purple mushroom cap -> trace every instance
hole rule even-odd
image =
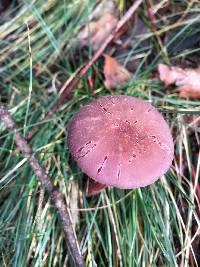
[[[75,114],[70,123],[68,133],[68,145],[72,156],[84,173],[96,181],[103,184],[120,188],[134,188],[143,187],[153,183],[168,170],[172,162],[174,150],[172,137],[168,126],[161,114],[149,103],[143,100],[133,97],[120,95],[114,96],[106,96],[100,97],[82,108]]]

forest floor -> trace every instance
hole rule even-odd
[[[87,266],[121,267],[132,266],[144,267],[155,266],[166,266],[195,267],[200,266],[200,94],[200,2],[192,0],[180,1],[157,0],[133,1],[118,0],[114,1],[80,0],[75,1],[59,0],[5,0],[0,2],[0,104],[9,110],[21,134],[27,139],[33,153],[48,174],[54,186],[60,191],[69,211],[79,247]],[[153,185],[137,189],[125,190],[108,187],[95,196],[87,197],[86,192],[87,177],[71,158],[67,144],[68,123],[72,117],[84,104],[103,95],[119,95],[119,94],[137,97],[148,101],[162,113],[170,128],[174,142],[174,158],[171,168]],[[4,124],[0,122],[0,266],[59,266],[74,266],[72,258],[69,254],[62,225],[53,204],[24,156],[14,142],[15,131],[7,131]],[[127,11],[138,3],[131,16]]]

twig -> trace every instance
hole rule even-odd
[[[80,251],[70,219],[70,215],[66,206],[61,196],[61,194],[53,185],[53,184],[43,168],[41,166],[36,158],[33,154],[30,147],[19,131],[16,125],[8,111],[2,106],[0,106],[0,121],[2,121],[8,131],[13,131],[14,135],[13,139],[15,140],[16,144],[21,151],[24,155],[24,157],[28,160],[30,165],[36,176],[41,183],[43,187],[48,193],[52,200],[61,220],[63,224],[65,236],[67,241],[67,244],[76,264],[76,266],[81,267],[85,267],[84,261],[80,253]]]
[[[78,83],[81,78],[86,74],[94,63],[102,54],[106,48],[116,37],[116,36],[119,37],[119,34],[118,34],[128,21],[130,20],[137,9],[143,1],[144,0],[136,0],[126,13],[117,24],[116,28],[114,32],[108,35],[108,36],[104,42],[101,46],[95,53],[91,59],[86,63],[86,65],[81,68],[70,82],[66,84],[64,89],[63,89],[60,97],[55,104],[50,110],[50,111],[46,113],[43,119],[44,120],[46,120],[50,118],[59,108],[65,100],[69,98],[73,89]],[[35,134],[42,126],[42,124],[40,124],[35,127],[29,134],[27,138],[28,140],[32,139],[32,138]]]

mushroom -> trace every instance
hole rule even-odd
[[[100,97],[80,109],[74,116],[69,124],[68,135],[68,146],[72,156],[84,173],[97,182],[109,186],[128,189],[142,187],[152,184],[154,182],[168,170],[172,162],[174,149],[173,146],[173,140],[168,126],[161,114],[148,102],[134,97],[121,95],[107,96]]]

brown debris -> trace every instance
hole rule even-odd
[[[130,78],[132,75],[132,73],[130,72],[120,64],[118,63],[116,59],[105,54],[104,53],[105,60],[104,67],[104,71],[105,79],[104,84],[107,89],[118,88],[120,88],[124,86]]]
[[[194,69],[183,69],[179,67],[170,67],[167,65],[163,64],[159,64],[158,66],[158,70],[159,76],[161,81],[163,81],[166,87],[170,85],[174,84],[178,87],[176,91],[178,91],[181,97],[187,98],[200,99],[200,68]]]
[[[91,43],[93,50],[98,50],[109,34],[115,29],[118,22],[117,18],[115,18],[112,14],[108,13],[106,14],[104,14],[98,21],[89,23],[89,25],[85,26],[85,27],[79,36],[81,42],[83,46]]]

